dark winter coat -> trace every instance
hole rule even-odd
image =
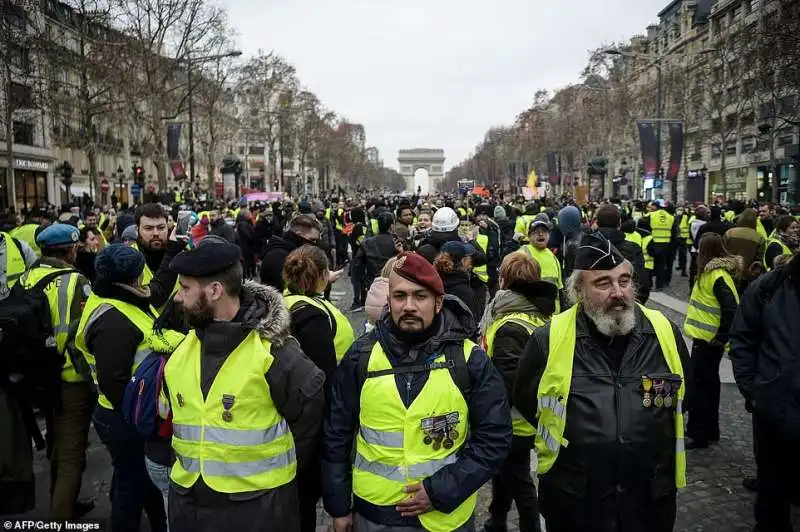
[[[795,441],[800,441],[800,407],[796,399],[800,393],[800,356],[797,349],[798,339],[796,319],[800,314],[800,261],[796,257],[789,264],[761,276],[750,284],[742,297],[730,331],[730,357],[736,382],[748,405],[752,406],[756,413],[771,421],[788,437]]]
[[[459,298],[471,312],[475,320],[480,319],[479,309],[476,296],[470,284],[470,274],[466,272],[458,271],[452,272],[438,272],[443,282],[446,294]]]
[[[261,260],[260,278],[263,284],[274,287],[280,291],[284,290],[284,282],[282,276],[282,270],[288,254],[303,245],[308,244],[314,245],[314,243],[290,231],[286,231],[282,237],[275,236],[268,242]]]
[[[541,512],[549,526],[557,530],[591,530],[603,532],[673,531],[676,500],[675,471],[675,434],[673,408],[644,408],[641,384],[642,375],[670,372],[652,325],[636,307],[637,325],[629,336],[610,339],[600,334],[592,322],[582,311],[578,313],[571,389],[567,405],[565,438],[570,444],[562,448],[553,467],[540,477],[539,492]],[[519,363],[514,388],[513,404],[530,423],[537,426],[537,390],[549,356],[550,322],[535,332],[526,346]],[[685,374],[689,363],[689,354],[679,329],[672,325]]]
[[[420,360],[447,349],[462,353],[463,340],[474,335],[475,326],[471,314],[458,299],[445,296],[444,308],[433,326],[438,328],[426,341],[417,345],[408,345],[394,333],[390,315],[386,314],[371,332],[357,340],[335,371],[324,426],[323,477],[323,498],[326,511],[336,518],[355,511],[371,521],[382,525],[421,527],[418,518],[401,517],[394,506],[375,506],[352,494],[352,452],[359,425],[360,392],[366,377],[359,372],[359,361],[362,356],[368,356],[376,342],[380,343],[393,367],[418,364]],[[451,512],[489,480],[506,458],[511,440],[511,417],[501,378],[482,349],[474,348],[467,363],[471,389],[467,396],[470,430],[457,462],[445,467],[422,482],[434,508],[443,512]],[[428,373],[417,373],[411,380],[407,389],[405,375],[396,375],[398,391],[406,407],[418,396],[427,381]]]

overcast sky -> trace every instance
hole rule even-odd
[[[398,148],[438,148],[445,149],[446,169],[466,158],[490,126],[512,123],[517,113],[529,106],[537,88],[552,90],[577,81],[587,58],[587,51],[602,44],[645,32],[646,25],[657,21],[657,13],[668,4],[667,0],[225,0],[245,58],[260,49],[277,51],[296,66],[301,82],[320,97],[324,104],[351,121],[365,125],[368,145],[376,145],[387,167],[395,167]]]

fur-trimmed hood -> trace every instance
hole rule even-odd
[[[240,310],[241,322],[246,326],[257,330],[260,336],[268,340],[277,346],[283,345],[290,336],[290,315],[285,305],[283,297],[275,288],[252,281],[246,281],[244,285],[241,299],[242,309]]]
[[[744,268],[742,256],[736,255],[729,255],[731,256],[713,258],[705,265],[704,272],[709,272],[718,269],[723,269],[727,271],[735,278],[741,276]]]

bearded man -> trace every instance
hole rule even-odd
[[[297,471],[304,471],[318,449],[324,404],[324,374],[304,354],[289,331],[290,317],[278,290],[252,282],[244,283],[239,246],[213,238],[174,257],[169,268],[180,276],[180,288],[174,300],[183,308],[193,329],[171,355],[163,370],[173,421],[172,445],[176,459],[170,473],[169,508],[170,531],[181,532],[260,530],[278,529],[289,532],[301,531],[296,477]]]
[[[537,425],[536,446],[538,460],[540,508],[549,532],[593,530],[601,532],[648,531],[673,531],[676,512],[676,488],[686,487],[682,407],[689,356],[679,329],[659,312],[635,304],[633,267],[601,233],[595,233],[587,237],[577,252],[575,269],[567,281],[567,292],[574,305],[534,333],[522,354],[514,386],[513,403],[530,424]]]

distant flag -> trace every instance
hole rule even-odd
[[[532,169],[527,178],[527,187],[533,190],[534,189],[538,186],[538,178],[534,168]]]

